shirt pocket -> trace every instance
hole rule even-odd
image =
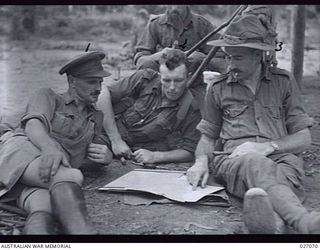
[[[52,121],[52,131],[60,135],[64,136],[68,138],[72,138],[74,135],[75,130],[73,129],[75,128],[74,123],[75,116],[72,114],[64,112],[56,112],[54,117]]]
[[[144,133],[152,140],[159,140],[165,137],[170,133],[172,132],[172,124],[166,119],[161,119],[161,114],[159,117],[155,117],[152,121],[144,126]]]
[[[266,114],[274,119],[278,120],[281,119],[282,115],[282,110],[280,105],[264,105],[264,107]]]
[[[246,110],[248,107],[248,105],[236,104],[238,105],[231,105],[225,108],[223,112],[225,118],[230,119],[236,119],[242,115]]]

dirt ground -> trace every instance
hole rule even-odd
[[[116,159],[111,165],[100,168],[92,167],[83,169],[85,177],[84,187],[86,200],[90,215],[97,229],[100,234],[133,234],[140,235],[150,234],[154,235],[163,234],[247,234],[243,223],[241,213],[242,203],[230,195],[231,207],[226,207],[178,204],[154,204],[147,206],[134,206],[125,204],[123,194],[97,191],[96,187],[101,186],[132,170],[135,166],[128,164],[124,166]],[[39,44],[35,43],[10,44],[2,40],[0,51],[0,116],[21,112],[31,94],[40,87],[49,87],[59,92],[66,90],[67,84],[65,77],[58,74],[59,68],[74,55],[78,54],[79,50],[52,48],[48,49],[44,48],[39,49]],[[313,144],[309,150],[303,153],[305,161],[306,183],[306,199],[305,204],[308,209],[320,211],[320,126],[312,128]],[[303,80],[302,89],[303,100],[308,112],[316,121],[320,122],[320,94],[319,75],[316,71],[310,72],[305,68],[306,75]],[[306,58],[305,65],[314,65],[313,69],[319,69],[319,62],[313,50]],[[185,171],[190,164],[179,164],[174,167]],[[119,45],[113,44],[108,46],[112,48],[111,53],[114,53]],[[289,60],[284,54],[281,58],[283,65],[288,66],[284,62]],[[127,75],[133,71],[121,70],[121,76]],[[173,168],[172,163],[162,167]],[[112,72],[116,73],[115,69],[109,67]],[[289,234],[295,232],[288,230]]]

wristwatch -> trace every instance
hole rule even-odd
[[[270,144],[274,150],[274,152],[278,152],[280,149],[278,144],[272,141],[270,141]]]

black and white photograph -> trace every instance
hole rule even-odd
[[[239,238],[251,235],[320,235],[320,5],[149,5],[137,4],[133,5],[0,5],[0,237],[35,235],[112,235],[147,236],[200,236],[235,235]]]

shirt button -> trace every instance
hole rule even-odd
[[[157,107],[153,107],[152,110],[155,110],[156,108]]]
[[[141,123],[144,122],[144,119],[141,119],[140,121]]]

